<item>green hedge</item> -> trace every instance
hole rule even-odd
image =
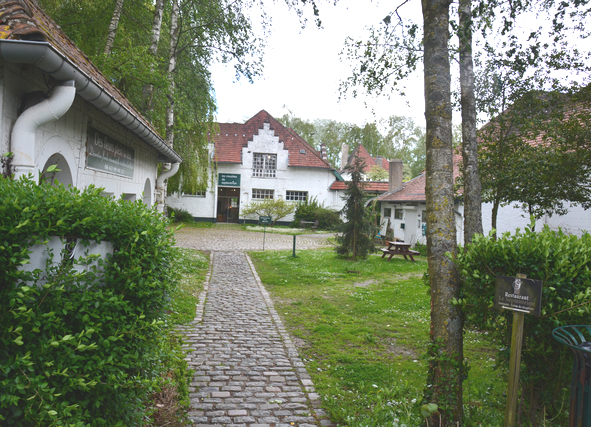
[[[298,203],[296,209],[292,226],[295,227],[300,227],[300,221],[314,222],[318,219],[319,223],[318,228],[325,230],[336,230],[343,222],[340,216],[339,212],[324,207],[324,205],[319,203],[316,197],[313,197],[309,200]]]
[[[526,274],[528,278],[543,280],[542,310],[541,317],[525,316],[523,340],[522,365],[520,376],[522,392],[520,412],[525,420],[528,416],[533,425],[539,425],[543,408],[549,419],[568,409],[568,402],[563,402],[568,396],[567,388],[572,364],[571,357],[564,346],[553,339],[551,333],[554,328],[566,325],[591,324],[591,235],[585,233],[581,238],[550,230],[546,227],[538,233],[529,228],[522,232],[518,230],[514,235],[505,234],[495,241],[492,237],[476,236],[466,252],[460,250],[455,261],[460,270],[463,280],[459,301],[465,313],[467,326],[486,330],[493,334],[499,345],[497,365],[506,373],[508,365],[513,312],[504,310],[498,311],[493,308],[496,275],[514,276],[518,273]]]
[[[36,184],[29,180],[0,179],[0,278],[0,420],[0,424],[26,426],[72,425],[77,426],[119,426],[142,425],[146,419],[145,407],[148,394],[159,387],[162,367],[170,356],[164,349],[168,330],[165,321],[169,295],[175,282],[171,275],[172,237],[162,216],[139,202],[133,203],[102,197],[100,188],[90,187],[84,190]],[[53,236],[59,236],[65,240],[109,241],[114,245],[114,253],[99,261],[102,272],[93,267],[86,274],[74,271],[76,261],[65,257],[63,262],[40,271],[29,272],[18,269],[29,260],[29,247],[46,242]]]

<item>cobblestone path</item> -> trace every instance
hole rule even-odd
[[[188,357],[190,367],[196,371],[191,387],[191,408],[189,415],[194,427],[224,426],[263,427],[305,427],[330,425],[319,405],[319,397],[315,392],[312,382],[267,293],[260,281],[248,256],[241,252],[212,252],[212,266],[211,275],[201,296],[195,320],[183,328],[190,351]]]

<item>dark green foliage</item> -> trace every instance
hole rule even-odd
[[[157,391],[162,383],[161,375],[166,366],[181,366],[163,345],[168,339],[168,328],[165,322],[169,297],[175,282],[171,265],[173,241],[162,216],[139,202],[133,203],[101,197],[101,189],[90,187],[82,191],[72,188],[38,185],[29,180],[0,179],[0,300],[4,302],[0,306],[0,420],[7,425],[30,426],[36,425],[113,426],[143,425],[145,418],[145,407],[149,393]],[[98,262],[98,269],[90,265],[87,272],[77,272],[73,269],[90,261],[70,259],[30,273],[18,268],[28,262],[31,245],[43,245],[54,235],[66,240],[107,241],[113,244],[114,252]],[[53,260],[58,260],[58,254],[53,252]]]
[[[350,254],[353,260],[359,258],[366,258],[369,253],[375,251],[375,247],[373,242],[373,238],[377,233],[378,229],[372,220],[370,211],[365,206],[365,195],[363,190],[362,175],[365,165],[364,161],[356,154],[353,164],[348,166],[351,176],[351,181],[347,184],[347,188],[343,196],[346,201],[342,211],[345,217],[345,222],[340,228],[341,233],[337,238],[338,245],[335,249],[338,254],[347,256]]]
[[[589,324],[591,317],[591,235],[585,234],[580,238],[551,230],[547,227],[537,233],[529,228],[522,232],[518,230],[514,235],[505,234],[496,241],[491,237],[477,236],[465,252],[460,250],[455,261],[463,277],[463,283],[459,300],[466,316],[466,325],[487,330],[493,334],[498,343],[498,367],[507,370],[513,313],[509,311],[497,311],[492,308],[496,275],[514,276],[518,273],[526,274],[528,278],[543,280],[542,316],[538,318],[530,315],[525,316],[521,377],[523,414],[529,413],[533,425],[541,425],[536,421],[545,406],[548,419],[554,417],[560,412],[564,391],[569,381],[571,359],[565,347],[552,338],[551,332],[554,328],[566,325]]]
[[[190,223],[194,222],[193,216],[187,211],[181,208],[174,208],[167,205],[167,215],[171,220],[175,222]]]
[[[342,219],[337,211],[324,207],[324,205],[319,203],[316,197],[311,197],[310,199],[298,204],[295,212],[293,226],[295,227],[299,227],[300,221],[306,221],[313,222],[317,220],[319,221],[318,229],[329,230],[334,230],[342,224]]]

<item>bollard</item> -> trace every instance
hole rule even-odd
[[[293,235],[293,256],[295,259],[296,255],[296,235]]]

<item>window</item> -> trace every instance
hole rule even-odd
[[[394,219],[403,219],[403,209],[395,209],[394,215]]]
[[[423,210],[421,216],[421,221],[424,223],[428,222],[427,221],[427,217],[426,210]]]
[[[392,213],[391,212],[391,208],[384,208],[384,218],[390,218]]]
[[[253,177],[273,178],[276,177],[277,162],[277,158],[276,154],[253,153]]]
[[[302,191],[287,191],[286,194],[286,200],[289,201],[306,201],[307,199],[308,192]]]
[[[274,190],[258,189],[253,189],[252,192],[252,199],[273,199],[274,197]]]
[[[189,192],[183,192],[182,195],[184,197],[205,197],[206,195],[206,194],[205,190],[195,190],[197,191]]]

